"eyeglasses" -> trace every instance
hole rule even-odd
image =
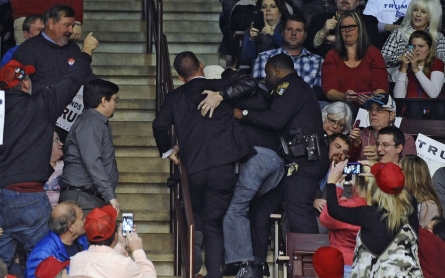
[[[380,113],[387,112],[392,112],[389,110],[384,109],[386,108],[380,107],[370,107],[368,111],[370,112],[368,113],[373,113],[371,112],[375,111],[380,114]]]
[[[341,121],[337,121],[333,119],[331,119],[328,115],[326,118],[331,125],[333,126],[337,125],[337,127],[343,129],[345,126],[346,125],[340,122]]]
[[[389,144],[385,142],[386,143],[382,143],[376,142],[376,148],[379,148],[381,146],[383,148],[387,148],[393,146],[397,146],[394,144]]]
[[[118,103],[120,99],[117,97],[113,99],[113,98],[111,99],[115,101],[115,103]]]
[[[340,28],[341,32],[352,31],[356,29],[357,27],[357,25],[343,25],[345,26],[340,26]]]
[[[61,140],[58,138],[52,140],[54,141],[52,142],[61,143]]]

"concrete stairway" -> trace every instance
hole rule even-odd
[[[91,31],[99,41],[100,45],[93,55],[93,71],[102,78],[117,83],[120,88],[119,95],[120,100],[115,116],[111,119],[116,154],[120,176],[117,192],[122,208],[122,212],[133,212],[138,231],[142,238],[147,255],[154,263],[159,277],[173,277],[173,236],[170,232],[169,190],[166,186],[169,169],[169,161],[160,159],[152,133],[151,123],[155,117],[155,63],[156,59],[154,54],[145,54],[145,23],[142,19],[142,0],[84,0],[84,10],[83,38]],[[217,0],[164,0],[164,29],[169,42],[169,48],[172,62],[175,55],[181,51],[190,50],[196,53],[205,64],[219,64],[218,47],[221,37],[218,26],[218,17],[221,7]],[[175,84],[180,85],[180,81],[175,78]]]

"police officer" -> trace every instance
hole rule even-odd
[[[289,152],[283,186],[286,212],[289,218],[289,227],[291,232],[306,233],[318,233],[316,218],[312,205],[319,181],[327,171],[329,166],[328,149],[323,139],[323,129],[320,108],[314,93],[308,84],[303,81],[294,70],[292,59],[287,54],[278,54],[268,60],[265,68],[266,76],[266,84],[271,93],[269,100],[270,109],[263,111],[244,110],[234,109],[234,116],[250,123],[275,130],[281,134],[286,141],[284,145],[289,146],[289,141],[293,146]],[[309,145],[310,151],[304,152]]]

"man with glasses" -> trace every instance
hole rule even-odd
[[[386,163],[391,162],[397,165],[402,157],[401,154],[404,149],[405,141],[405,136],[402,131],[398,128],[394,126],[389,126],[379,130],[376,143],[376,149],[378,158],[378,162],[382,163]]]
[[[369,113],[369,120],[370,126],[360,131],[360,134],[356,136],[354,132],[350,137],[352,141],[351,149],[358,149],[357,151],[351,150],[351,153],[359,153],[359,157],[352,157],[350,161],[363,160],[378,160],[379,158],[378,149],[376,148],[377,136],[380,130],[386,127],[394,125],[394,123],[396,112],[396,104],[389,94],[377,94],[376,96],[366,101],[365,106]],[[414,138],[408,134],[404,134],[405,140],[402,155],[411,154],[417,155]]]
[[[85,110],[78,118],[71,128],[65,142],[64,168],[60,183],[61,183],[61,190],[59,202],[67,200],[73,200],[78,202],[86,216],[92,210],[97,207],[103,207],[106,203],[110,203],[119,214],[120,205],[115,194],[118,178],[118,171],[115,156],[115,150],[113,144],[111,127],[109,123],[109,118],[113,117],[118,101],[117,93],[120,89],[117,85],[111,82],[100,79],[96,79],[88,83],[84,87],[84,100]]]
[[[343,13],[356,10],[359,2],[359,0],[335,0],[337,8],[335,12],[329,12],[313,16],[308,27],[307,36],[305,46],[310,52],[315,53],[323,57],[325,57],[328,51],[334,48],[335,42],[335,30],[338,23],[338,20]],[[361,15],[364,22],[369,39],[374,46],[381,48],[380,38],[378,35],[378,23],[375,17],[367,15]]]

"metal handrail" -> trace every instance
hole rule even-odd
[[[189,193],[187,177],[185,167],[181,164],[179,169],[171,163],[170,170],[171,177],[176,173],[180,173],[180,183],[176,183],[170,190],[170,208],[172,212],[171,231],[173,231],[175,236],[174,249],[174,275],[181,275],[181,254],[185,263],[184,266],[187,278],[194,278],[194,235],[195,227],[192,208]],[[146,22],[146,34],[147,38],[146,45],[146,49],[147,53],[153,53],[153,43],[156,47],[156,115],[160,109],[168,92],[173,91],[173,85],[167,40],[167,38],[163,32],[163,5],[162,0],[143,0],[143,17]],[[176,142],[176,137],[174,127],[171,128],[171,136],[172,142]]]

